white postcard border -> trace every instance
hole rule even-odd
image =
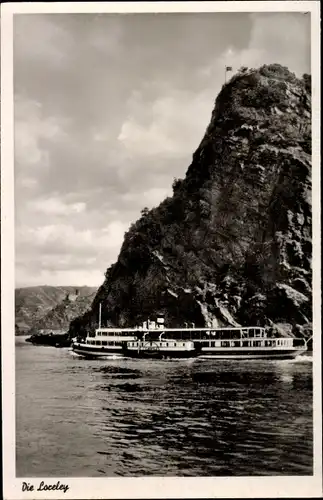
[[[321,402],[321,338],[320,331],[321,299],[320,258],[321,252],[320,233],[320,25],[320,2],[306,1],[281,1],[229,2],[134,2],[24,3],[10,3],[1,5],[1,188],[1,257],[2,265],[1,282],[2,378],[4,499],[10,500],[51,498],[55,499],[140,498],[200,498],[204,497],[255,498],[291,497],[296,498],[322,496],[322,425]],[[311,13],[312,41],[311,53],[312,68],[313,202],[313,279],[314,343],[313,366],[314,392],[314,476],[276,477],[153,478],[149,477],[137,478],[16,478],[15,469],[15,373],[14,318],[14,172],[13,149],[13,16],[19,14],[62,13],[87,13],[104,12],[108,13],[145,12],[279,12],[294,11]],[[21,492],[22,480],[38,485],[41,480],[52,484],[58,481],[69,486],[68,492]]]

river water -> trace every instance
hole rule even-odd
[[[312,359],[308,354],[292,361],[246,361],[186,360],[160,361],[138,360],[84,360],[67,349],[33,346],[25,342],[25,337],[16,337],[16,477],[42,477],[183,476],[299,475],[312,475]]]

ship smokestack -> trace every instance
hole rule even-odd
[[[162,314],[158,314],[157,319],[157,328],[163,329],[164,327],[164,315]]]

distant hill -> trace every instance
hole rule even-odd
[[[85,286],[81,287],[65,286],[33,286],[35,287],[17,288],[15,291],[15,316],[16,334],[21,335],[25,334],[32,328],[40,324],[42,319],[52,312],[58,305],[60,305],[68,298],[68,305],[71,310],[68,314],[65,310],[63,315],[73,316],[73,310],[77,311],[77,314],[82,314],[86,309],[86,304],[91,302],[91,296],[96,292],[96,288]],[[59,317],[59,310],[52,313],[52,323],[49,327],[54,328],[54,317],[56,317],[57,323],[57,329],[61,329],[61,324],[65,324],[63,319]],[[69,319],[66,326],[68,326]]]
[[[48,313],[37,321],[33,322],[33,329],[36,330],[47,329],[58,330],[64,330],[68,331],[70,322],[77,317],[85,313],[91,308],[92,302],[96,294],[96,289],[89,295],[78,295],[75,299],[74,297],[66,296],[63,301],[48,311]]]

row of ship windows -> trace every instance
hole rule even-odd
[[[158,345],[161,347],[174,347],[185,346],[185,342],[162,342],[162,343]],[[131,347],[136,347],[138,346],[138,342],[128,342],[127,345]],[[145,342],[144,345],[148,346],[152,346],[156,344],[153,342]]]
[[[272,340],[260,340],[226,341],[215,341],[203,342],[203,346],[216,347],[276,347],[287,347],[293,345],[293,339],[274,339]],[[92,345],[113,346],[117,346],[122,344],[116,341],[94,340],[88,340],[87,344]],[[162,346],[170,347],[185,346],[185,343],[181,342],[163,342]],[[137,342],[128,342],[128,345],[132,347],[139,345]],[[146,345],[153,345],[153,342],[147,342]]]
[[[121,345],[121,342],[111,341],[104,341],[87,340],[86,344],[87,343],[89,345],[97,345],[110,346]]]
[[[112,337],[127,337],[132,336],[131,332],[98,332],[97,331],[96,336],[105,336]],[[93,334],[89,336],[95,336],[95,334]]]
[[[271,340],[252,340],[220,341],[212,341],[208,343],[209,347],[276,347],[274,346],[281,347],[287,347],[293,345],[293,339],[273,339]],[[205,342],[202,343],[205,345]]]
[[[122,345],[121,342],[111,341],[99,341],[89,340],[88,339],[87,344],[92,345],[101,345],[105,346],[110,345],[108,346]],[[161,346],[172,347],[181,346],[185,346],[185,342],[165,342],[161,344],[163,345]],[[127,345],[133,347],[138,345],[138,342],[128,342]],[[154,345],[154,342],[145,342],[145,345],[150,345],[150,346]]]

